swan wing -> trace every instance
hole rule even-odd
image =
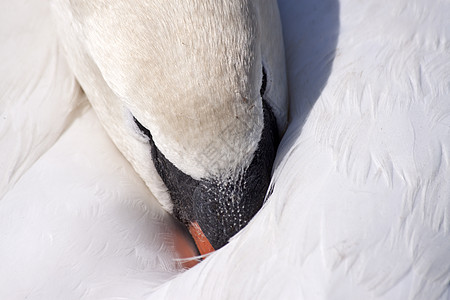
[[[2,25],[0,29],[2,42],[0,53],[2,63],[0,67],[0,71],[2,78],[0,82],[0,141],[0,168],[2,172],[0,183],[0,198],[9,190],[41,155],[52,146],[72,120],[72,113],[79,103],[80,88],[62,56],[47,5],[25,1],[6,1],[1,4],[1,15]]]

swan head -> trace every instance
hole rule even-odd
[[[276,0],[205,1],[136,1],[82,1],[78,3],[56,4],[58,11],[71,11],[59,21],[66,24],[69,18],[71,24],[62,26],[65,49],[69,54],[69,60],[81,84],[109,135],[165,208],[189,228],[200,248],[203,241],[208,240],[213,249],[221,248],[236,233],[245,226],[262,206],[269,185],[279,137],[287,124],[287,92],[282,35]],[[76,51],[71,45],[81,42],[83,49]],[[72,41],[67,31],[76,36],[83,35]]]

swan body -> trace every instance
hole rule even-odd
[[[111,142],[98,121],[92,110],[86,112],[81,112],[77,120],[68,128],[57,142],[29,168],[12,189],[2,198],[0,227],[2,231],[0,257],[2,264],[0,272],[0,298],[5,299],[92,299],[122,297],[143,299],[147,293],[182,270],[173,240],[184,234],[171,217],[159,208],[159,204]],[[83,145],[73,151],[73,142]]]
[[[71,258],[61,255],[57,263],[49,256],[36,260],[19,246],[0,249],[1,262],[16,260],[0,270],[0,278],[3,282],[15,275],[1,290],[2,298],[48,299],[56,290],[63,299],[77,298],[96,299],[110,297],[164,299],[192,298],[197,299],[281,299],[450,299],[450,293],[450,164],[450,97],[449,4],[445,1],[335,1],[285,0],[279,2],[285,45],[290,101],[290,123],[278,150],[272,182],[273,191],[258,214],[226,245],[193,268],[173,277],[177,269],[144,263],[147,273],[135,251],[122,251],[122,247],[138,245],[150,248],[148,241],[136,243],[124,239],[113,249],[103,246],[98,252],[95,244],[78,252],[64,244],[55,249],[54,243],[40,244],[41,255],[57,249]],[[7,201],[10,191],[0,201],[1,231],[9,234],[1,236],[1,245],[31,244],[36,235],[27,235],[11,228],[27,228],[34,213],[34,228],[46,223],[38,217],[43,205],[25,211],[18,201],[27,201],[27,185],[18,186],[32,165],[38,173],[52,161],[43,164],[29,163],[20,169],[10,168],[19,179],[4,185],[6,192],[16,189],[14,201]],[[89,274],[72,272],[70,277],[38,273],[49,266],[62,267],[75,260],[98,271]],[[103,138],[101,147],[112,148],[92,113],[88,111],[79,119],[78,128],[95,128]],[[60,156],[75,147],[70,141],[74,131],[67,130],[67,124],[61,123],[60,132],[66,132],[58,142],[67,144],[60,151]],[[110,259],[104,264],[92,263],[109,253],[122,253],[123,260]],[[66,109],[70,114],[73,96],[71,92],[57,97],[67,101]],[[131,226],[137,221],[117,213],[112,216]],[[45,156],[55,153],[51,140],[41,151]],[[139,238],[152,227],[139,225],[134,232]],[[95,180],[114,178],[99,169]],[[139,180],[132,180],[130,185],[147,194]],[[72,239],[83,245],[86,236],[75,234]],[[41,191],[48,191],[53,186],[51,182],[39,185]],[[136,176],[133,170],[124,164],[125,176]],[[151,268],[161,271],[160,280],[150,275]],[[116,156],[108,160],[118,164],[123,159],[114,149]],[[86,222],[72,222],[73,228],[83,228]],[[2,144],[13,139],[3,131]],[[101,239],[108,235],[102,232],[88,237]],[[57,284],[43,286],[40,277]],[[71,233],[67,227],[59,226],[60,233]],[[126,195],[131,191],[112,183]],[[112,268],[117,261],[129,262]],[[163,259],[172,252],[162,250]],[[99,207],[85,202],[86,208]],[[17,218],[4,218],[13,212]],[[74,209],[81,204],[72,200]],[[96,253],[92,258],[81,254]],[[51,241],[43,236],[40,242]]]

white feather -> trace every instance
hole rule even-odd
[[[450,31],[448,1],[338,1],[280,0],[288,69],[291,121],[280,147],[273,178],[273,193],[259,213],[230,243],[193,268],[172,279],[168,279],[175,271],[166,242],[158,238],[158,228],[149,229],[149,224],[163,216],[152,206],[139,206],[149,194],[105,136],[91,112],[75,111],[79,118],[52,148],[50,140],[40,153],[51,147],[38,161],[39,154],[20,171],[10,167],[11,174],[24,174],[4,185],[7,192],[0,202],[0,249],[2,298],[63,299],[133,298],[180,299],[450,299],[450,111]],[[5,96],[8,86],[19,92],[31,81],[15,79],[0,89]],[[72,88],[57,88],[67,100],[66,112],[76,89]],[[5,143],[15,143],[14,134],[6,130],[1,139],[2,154]],[[160,263],[150,263],[155,245],[162,258]],[[86,131],[97,145],[89,146],[80,135]],[[113,195],[92,192],[104,190],[103,186],[114,189]],[[105,157],[93,149],[105,149],[109,154]],[[34,9],[26,13],[30,15],[47,12]],[[13,113],[16,122],[24,122],[18,113]],[[68,192],[76,197],[63,202]],[[19,106],[27,110],[32,104],[28,102]],[[20,135],[31,135],[30,131],[19,131]],[[72,183],[75,179],[84,181],[79,185]],[[13,124],[8,117],[2,124]]]
[[[228,245],[199,265],[166,284],[154,296],[155,300],[165,294],[170,300],[179,297],[182,291],[197,299],[240,299],[448,299],[450,295],[450,184],[449,152],[450,148],[450,93],[449,78],[450,63],[448,14],[449,6],[444,2],[429,3],[424,1],[371,2],[345,1],[280,1],[287,54],[287,62],[291,101],[291,121],[280,148],[273,181],[274,191],[265,206],[245,229]]]
[[[1,151],[0,250],[0,299],[99,299],[119,297],[141,299],[152,288],[167,280],[182,269],[177,259],[176,244],[185,235],[168,214],[164,212],[146,186],[111,142],[86,100],[60,52],[46,2],[17,1],[2,8],[2,48],[0,54],[2,59],[1,106],[0,147]]]

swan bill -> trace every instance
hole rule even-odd
[[[195,243],[200,255],[204,255],[212,252],[216,250],[212,247],[212,246],[209,241],[204,234],[197,222],[193,222],[189,227],[189,231],[194,240]]]

